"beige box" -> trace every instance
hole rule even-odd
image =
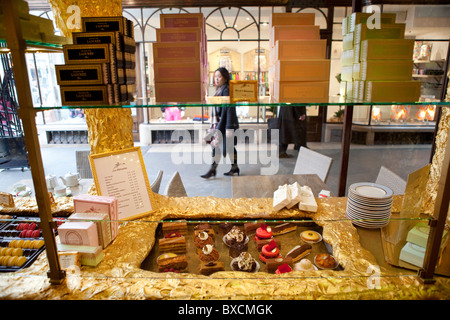
[[[162,29],[156,29],[156,38],[158,43],[165,42],[202,42],[203,40],[202,28],[166,28]]]
[[[342,36],[345,36],[348,32],[349,34],[348,28],[350,16],[346,16],[348,17],[343,18],[342,23]]]
[[[162,62],[200,61],[202,61],[202,50],[201,43],[197,42],[175,42],[171,43],[153,43],[153,58],[155,63]]]
[[[370,29],[367,25],[363,24],[358,24],[355,29],[354,36],[354,45],[358,44],[365,40],[376,39],[403,39],[405,34],[405,24],[387,24],[381,25],[381,29]]]
[[[413,55],[415,39],[385,39],[381,40],[375,39],[371,39],[362,41],[360,47],[361,47],[360,54],[360,61],[364,61],[374,59],[399,60],[408,60],[412,59]]]
[[[183,63],[154,63],[155,83],[166,82],[200,82],[204,79],[203,73],[204,69],[200,63],[201,62],[187,62]]]
[[[360,44],[355,44],[353,50],[354,50],[353,63],[360,63]]]
[[[341,79],[342,81],[351,82],[353,79],[352,74],[353,76],[353,65],[349,65],[351,66],[342,66],[341,69]]]
[[[349,81],[345,84],[347,85],[346,88],[346,97],[349,98],[353,97],[353,81]]]
[[[280,81],[274,81],[274,101],[280,103],[286,102],[293,103],[305,103],[309,102],[318,103],[327,102],[329,99],[329,81],[315,82],[302,82]]]
[[[314,25],[315,23],[315,13],[292,13],[288,12],[290,13],[274,13],[270,16],[270,20],[269,22],[271,27],[279,25]]]
[[[354,63],[352,67],[352,79],[355,80],[362,80],[361,77],[361,64],[357,63]]]
[[[408,81],[412,79],[413,60],[370,60],[361,62],[360,77],[358,80],[387,81]]]
[[[320,40],[320,26],[309,25],[307,26],[275,26],[271,28],[269,39],[271,49],[275,46],[276,41],[281,40]]]
[[[160,24],[161,28],[204,28],[205,19],[202,13],[190,13],[186,14],[160,14]]]
[[[275,46],[270,50],[270,62],[275,64],[276,60],[287,60],[310,59],[326,59],[326,40],[321,40],[279,40],[275,42]]]
[[[205,83],[201,82],[174,82],[170,83],[155,83],[155,94],[156,102],[202,102],[206,101],[206,87]]]
[[[356,12],[358,13],[353,13],[349,16],[348,25],[348,32],[354,32],[357,24],[366,24],[369,17],[373,15],[373,13],[366,13]],[[377,18],[381,19],[379,20],[380,24],[395,24],[396,18],[396,14],[394,13],[380,13],[382,14],[377,14]]]
[[[367,81],[366,83],[364,96],[365,96],[364,100],[371,102],[415,102],[419,100],[420,96],[421,86],[421,82],[417,81]]]
[[[330,73],[330,60],[326,59],[316,59],[314,60],[294,60],[278,61],[275,65],[275,75],[274,79],[278,81],[329,81]]]

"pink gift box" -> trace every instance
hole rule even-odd
[[[74,213],[107,213],[111,221],[111,235],[113,241],[118,233],[118,202],[117,198],[113,197],[100,196],[90,195],[81,195],[73,197],[74,205]]]
[[[97,228],[96,224],[93,222],[66,222],[58,227],[58,233],[62,244],[76,245],[99,246]]]

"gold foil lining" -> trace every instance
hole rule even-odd
[[[45,251],[32,266],[17,272],[0,274],[0,298],[9,299],[450,299],[450,279],[438,277],[434,285],[423,285],[415,274],[401,271],[395,272],[380,267],[379,289],[371,288],[367,283],[373,280],[369,267],[377,265],[376,257],[360,245],[357,230],[345,217],[346,198],[318,198],[318,213],[312,214],[297,210],[284,210],[272,212],[272,199],[225,199],[210,197],[175,198],[154,194],[158,210],[151,215],[134,221],[120,222],[119,234],[112,244],[104,249],[105,256],[97,267],[83,267],[79,270],[68,270],[66,280],[60,285],[51,285],[46,274],[48,268]],[[232,220],[261,218],[268,219],[292,219],[313,218],[317,224],[323,226],[323,239],[333,246],[333,254],[343,267],[343,271],[320,270],[308,273],[297,271],[280,275],[261,272],[254,274],[227,271],[215,273],[209,277],[196,274],[157,273],[140,269],[141,264],[154,245],[156,228],[160,220],[184,218],[194,220],[203,218]],[[402,196],[395,196],[393,211],[400,212]]]

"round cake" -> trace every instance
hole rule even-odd
[[[333,269],[337,266],[337,262],[334,257],[329,254],[328,254],[322,253],[324,254],[317,254],[315,257],[314,261],[317,267],[318,266],[319,268],[328,269]]]
[[[266,262],[266,259],[272,259],[277,258],[280,256],[279,253],[279,249],[275,242],[275,241],[272,240],[269,244],[263,246],[260,254],[259,257],[262,260],[260,261]]]
[[[261,227],[257,228],[256,233],[255,239],[256,241],[259,240],[268,239],[272,238],[273,234],[271,227],[264,224],[261,224]]]

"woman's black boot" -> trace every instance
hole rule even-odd
[[[216,164],[218,163],[213,163],[210,169],[206,174],[200,176],[203,178],[207,179],[211,177],[215,177],[216,175],[216,169],[218,165]]]
[[[233,164],[230,171],[229,171],[223,174],[226,176],[231,176],[235,174],[236,172],[239,177],[240,173],[240,170],[238,166],[236,165],[238,164]]]

